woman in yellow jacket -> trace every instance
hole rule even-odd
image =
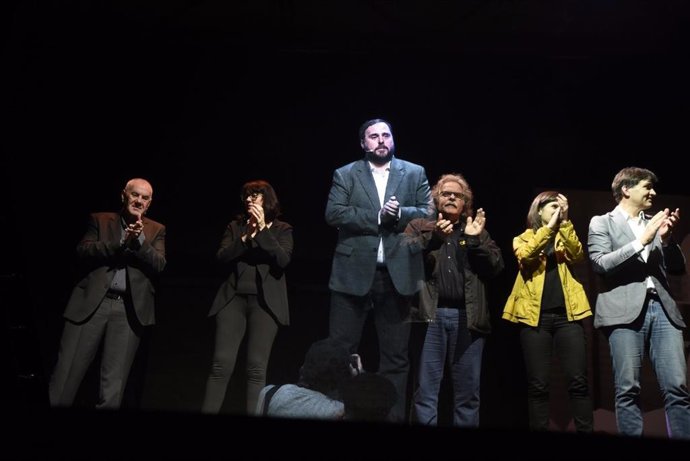
[[[583,287],[573,276],[570,266],[584,258],[582,246],[568,217],[568,203],[565,196],[555,191],[546,191],[537,195],[532,202],[527,217],[527,230],[513,239],[513,249],[519,264],[519,269],[513,289],[504,309],[502,318],[520,325],[520,340],[524,357],[528,382],[528,397],[529,425],[531,430],[548,430],[549,420],[549,381],[553,348],[558,355],[562,369],[566,376],[570,405],[575,427],[578,432],[593,432],[593,412],[588,383],[586,355],[586,343],[582,320],[592,315],[589,303]]]

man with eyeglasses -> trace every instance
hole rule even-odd
[[[504,267],[501,251],[485,229],[486,218],[485,211],[480,207],[473,217],[473,192],[461,174],[444,174],[432,189],[432,194],[438,213],[435,218],[411,220],[405,231],[406,241],[413,253],[422,255],[424,262],[422,272],[417,277],[424,280],[423,286],[415,300],[416,312],[426,327],[426,332],[420,332],[424,340],[418,361],[417,381],[414,393],[415,420],[423,424],[436,425],[438,421],[438,399],[446,362],[450,364],[453,392],[453,426],[478,427],[479,419],[481,365],[485,337],[490,331],[489,311],[484,281],[499,274]]]
[[[402,422],[405,418],[407,381],[409,364],[408,345],[410,332],[409,313],[409,299],[419,288],[413,274],[419,272],[410,266],[419,263],[401,243],[404,229],[412,219],[426,217],[432,213],[430,190],[424,167],[395,157],[395,145],[390,123],[381,119],[373,119],[362,124],[359,130],[360,144],[364,154],[363,158],[335,170],[326,208],[325,217],[328,224],[338,229],[338,240],[333,259],[329,286],[331,293],[329,328],[330,337],[345,342],[351,353],[356,353],[369,312],[373,312],[379,346],[379,373],[392,380],[398,394],[397,402],[389,414],[390,421]]]

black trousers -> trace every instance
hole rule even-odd
[[[377,269],[371,291],[365,296],[355,296],[333,291],[331,295],[329,326],[330,337],[342,341],[352,353],[357,352],[367,317],[372,310],[378,339],[379,353],[379,368],[378,373],[388,378],[396,387],[398,398],[389,415],[389,420],[395,422],[405,422],[407,403],[407,383],[409,367],[408,346],[411,328],[408,320],[409,308],[409,299],[396,292],[388,271]],[[364,368],[367,369],[367,358],[363,357]]]
[[[49,397],[51,406],[67,407],[72,405],[84,377],[103,342],[100,372],[99,396],[96,408],[116,409],[120,407],[132,364],[140,343],[142,329],[132,310],[123,299],[112,299],[105,297],[92,316],[82,323],[74,323],[66,319],[61,339],[57,362],[49,383]]]
[[[565,374],[570,406],[575,426],[578,432],[593,432],[593,412],[587,377],[586,348],[585,334],[581,322],[568,321],[565,312],[553,313],[541,312],[539,324],[536,328],[523,325],[520,334],[528,381],[528,405],[530,430],[548,430],[549,422],[549,394],[552,357],[554,349],[558,356],[562,370]]]

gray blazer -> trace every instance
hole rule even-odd
[[[647,276],[651,277],[665,310],[671,322],[680,327],[686,327],[680,312],[670,293],[666,272],[681,273],[685,271],[685,259],[679,246],[674,242],[663,248],[660,238],[656,236],[649,248],[649,254],[646,264],[640,253],[635,252],[632,243],[636,238],[622,214],[616,210],[602,215],[593,217],[590,222],[588,237],[589,258],[595,271],[599,276],[599,292],[596,302],[594,324],[597,328],[631,323],[638,318],[643,308],[647,290],[646,280]]]
[[[429,184],[423,167],[394,157],[391,162],[385,197],[395,196],[400,204],[401,215],[398,221],[385,226],[378,224],[378,214],[381,207],[375,183],[367,161],[363,159],[351,163],[334,171],[325,214],[326,223],[338,229],[338,238],[333,259],[329,286],[331,290],[358,296],[366,295],[371,290],[377,263],[377,251],[382,237],[386,264],[394,286],[399,293],[406,296],[414,294],[419,288],[418,280],[414,280],[414,274],[419,273],[411,267],[422,259],[410,257],[411,247],[401,244],[406,226],[413,219],[431,216],[433,209]]]

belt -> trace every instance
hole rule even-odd
[[[120,293],[111,291],[107,291],[105,294],[105,297],[114,300],[123,300],[124,298],[124,293]]]

